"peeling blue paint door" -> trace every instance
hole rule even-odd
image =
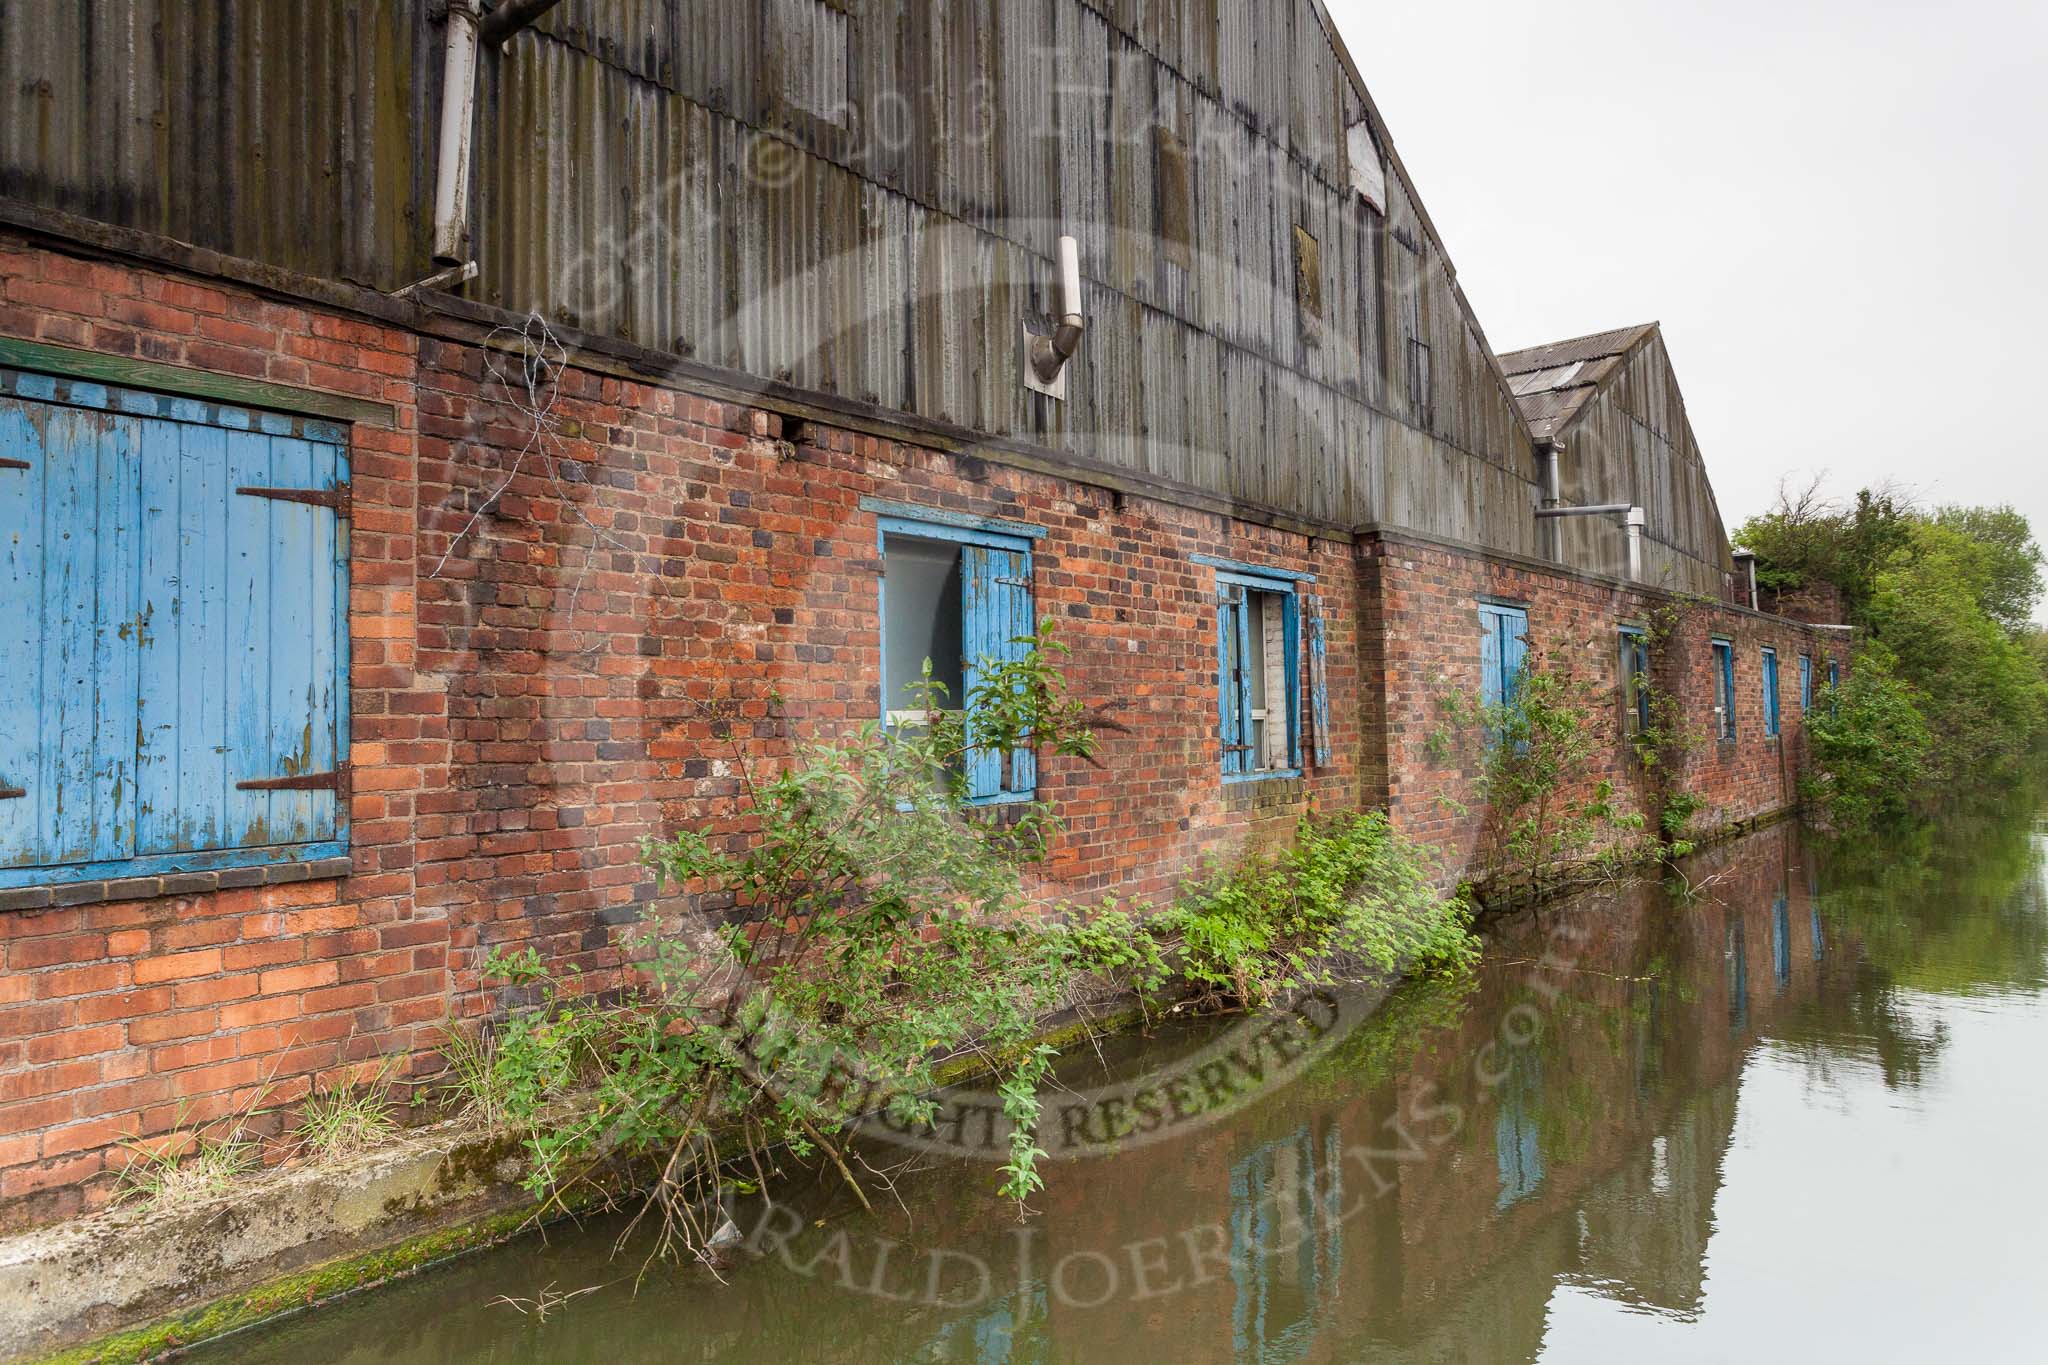
[[[342,431],[324,424],[80,382],[0,372],[0,585],[10,606],[0,643],[0,791],[21,793],[0,801],[0,869],[45,869],[49,880],[264,861],[250,850],[296,848],[338,840],[344,823],[337,790],[247,789],[243,783],[290,781],[336,772],[345,744],[346,540],[336,488],[347,479]],[[276,494],[315,494],[311,503]]]

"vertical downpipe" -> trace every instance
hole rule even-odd
[[[1626,519],[1629,578],[1631,582],[1640,582],[1642,578],[1642,539],[1646,522],[1645,511],[1640,507],[1630,507]]]
[[[1543,509],[1554,509],[1561,505],[1561,444],[1553,438],[1537,443],[1543,466]],[[1561,519],[1550,518],[1547,534],[1547,554],[1555,562],[1562,562],[1562,532]]]
[[[446,41],[435,198],[433,253],[435,262],[460,265],[467,259],[468,227],[468,191],[473,133],[479,12],[477,0],[448,0]]]

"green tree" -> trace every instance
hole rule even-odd
[[[2007,774],[2031,748],[2048,722],[2048,685],[2035,658],[1981,607],[1995,575],[1991,554],[1973,538],[1939,523],[1919,522],[1911,526],[1906,544],[1890,557],[1875,581],[1867,616],[1875,638],[1885,646],[1899,678],[1907,683],[1935,741],[1929,774],[1937,783]]]
[[[2027,630],[2044,591],[2042,551],[2035,540],[2028,520],[2010,505],[1994,507],[1944,506],[1933,517],[1937,525],[1963,534],[1985,553],[1977,599],[1983,611],[2015,637]]]

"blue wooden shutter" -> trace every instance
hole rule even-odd
[[[1226,774],[1246,771],[1250,730],[1244,721],[1249,708],[1242,650],[1246,594],[1243,588],[1230,584],[1219,585],[1217,601],[1218,642],[1218,683],[1222,768]]]
[[[1028,654],[1033,629],[1028,552],[968,544],[962,550],[963,635],[966,658],[962,681],[970,701],[985,676],[982,661],[1017,662]],[[1002,754],[993,750],[973,749],[965,760],[969,800],[991,800],[1006,796],[1029,796],[1036,788],[1035,755],[1028,746],[1012,752],[1006,778]]]
[[[1301,722],[1302,680],[1300,665],[1301,653],[1300,645],[1301,635],[1300,605],[1297,594],[1290,592],[1279,596],[1278,600],[1283,612],[1284,661],[1282,671],[1286,690],[1285,721],[1287,728],[1288,767],[1297,771],[1302,767]],[[1270,726],[1272,700],[1268,698],[1268,705]]]
[[[1762,679],[1764,691],[1764,702],[1766,734],[1776,736],[1780,730],[1778,661],[1774,650],[1764,649],[1762,656]]]
[[[78,382],[6,374],[0,409],[0,564],[10,610],[0,643],[0,791],[23,794],[0,802],[0,868],[21,869],[5,882],[203,867],[268,859],[248,850],[336,841],[345,825],[337,790],[237,790],[241,780],[300,780],[337,772],[346,734],[346,543],[335,488],[347,479],[340,430],[330,426]],[[240,483],[328,499],[329,506],[237,496]]]
[[[1333,761],[1327,657],[1326,626],[1320,594],[1308,594],[1305,599],[1308,621],[1307,632],[1309,644],[1309,679],[1312,713],[1314,762],[1320,768],[1328,768]]]
[[[1484,705],[1491,707],[1505,704],[1506,698],[1504,683],[1505,631],[1499,610],[1482,606],[1480,613],[1482,632],[1481,670],[1482,674],[1481,700]]]
[[[1802,655],[1799,660],[1800,705],[1802,714],[1811,710],[1812,701],[1813,664],[1810,656]]]
[[[1503,673],[1502,692],[1505,703],[1514,705],[1519,695],[1521,678],[1525,668],[1528,649],[1526,612],[1519,609],[1504,609],[1502,613],[1502,627],[1503,631],[1502,658]]]

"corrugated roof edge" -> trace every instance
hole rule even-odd
[[[1577,359],[1589,360],[1613,358],[1618,362],[1608,367],[1577,402],[1572,410],[1540,437],[1534,435],[1536,423],[1528,422],[1534,439],[1557,440],[1576,425],[1597,399],[1625,370],[1636,354],[1653,340],[1661,338],[1661,323],[1651,322],[1633,327],[1589,334],[1522,350],[1500,358],[1504,366],[1512,359],[1518,366],[1512,373],[1525,373],[1559,363],[1561,358],[1552,353],[1564,348],[1610,336],[1635,334],[1617,350],[1603,350]],[[1678,399],[1681,412],[1685,410],[1682,390],[1678,390]],[[1674,389],[1676,385],[1675,367],[1671,367]],[[1541,363],[1531,363],[1531,357],[1540,358]],[[1714,494],[1709,480],[1709,497]]]
[[[1513,416],[1532,444],[1535,438],[1512,391],[1504,368],[1458,279],[1456,267],[1396,147],[1386,121],[1368,89],[1361,72],[1326,5],[1325,0],[1308,0],[1339,62],[1364,107],[1381,142],[1392,170],[1398,176],[1418,219],[1429,236],[1444,267],[1451,290],[1458,301],[1466,323],[1470,327],[1490,365]]]

